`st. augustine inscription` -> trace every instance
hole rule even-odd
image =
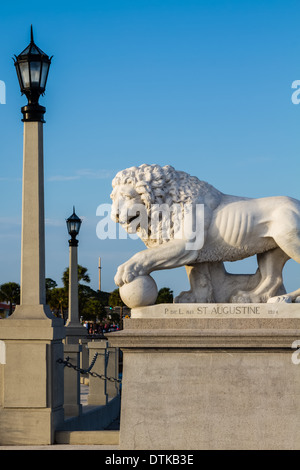
[[[233,304],[227,303],[184,303],[179,304],[158,304],[145,307],[136,308],[131,310],[131,318],[217,318],[223,319],[226,318],[241,318],[245,319],[256,318],[300,318],[299,304],[295,303],[272,303],[274,304],[264,303]]]
[[[177,307],[175,308],[165,307],[165,314],[168,315],[205,315],[229,315],[260,315],[260,306],[253,306],[249,305],[245,306],[219,305],[212,305],[214,306],[206,305],[196,305],[196,308],[187,308]]]

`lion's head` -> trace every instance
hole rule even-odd
[[[174,207],[183,209],[184,204],[205,204],[213,210],[218,204],[221,193],[212,186],[205,182],[184,172],[175,170],[172,166],[167,165],[163,167],[155,164],[144,164],[138,167],[132,167],[118,172],[112,182],[113,190],[111,194],[112,204],[111,218],[117,222],[129,233],[137,233],[144,243],[149,247],[172,238],[176,229],[176,220]],[[170,209],[171,216],[154,224],[153,220],[157,211],[161,212],[162,207]],[[160,236],[162,231],[169,234],[168,238]]]

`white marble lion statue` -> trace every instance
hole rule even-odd
[[[162,167],[156,164],[150,165],[144,164],[138,167],[132,167],[117,173],[112,183],[112,219],[120,224],[128,233],[137,233],[148,248],[137,253],[118,268],[115,278],[116,285],[121,286],[132,281],[135,277],[149,274],[154,271],[186,266],[191,288],[175,298],[175,302],[191,303],[196,302],[230,302],[237,303],[294,302],[300,294],[300,289],[287,294],[282,281],[282,271],[286,261],[291,258],[300,263],[300,201],[283,196],[254,199],[223,194],[211,185],[182,171],[178,171],[169,165]],[[157,223],[151,224],[151,218],[161,206],[168,207],[202,207],[199,218],[192,222],[201,224],[203,239],[201,245],[187,249],[187,240],[185,236],[179,237],[175,227],[177,218],[171,210],[168,222],[161,220]],[[257,254],[258,267],[255,274],[230,274],[225,270],[224,263],[240,260]],[[165,224],[168,228],[168,236],[160,236]],[[147,216],[141,217],[142,208]],[[196,218],[198,211],[192,212]]]

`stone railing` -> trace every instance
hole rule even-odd
[[[120,396],[119,362],[119,349],[111,347],[106,339],[100,339],[91,341],[83,340],[78,344],[64,344],[64,405],[65,417],[79,416],[82,412],[80,384],[85,383],[89,385],[89,392],[87,398],[87,405],[98,406],[103,406],[108,404],[110,400]]]
[[[88,384],[88,393],[86,402],[85,411],[89,411],[98,407],[104,408],[108,405],[105,414],[105,419],[107,423],[110,419],[109,414],[111,414],[111,422],[115,419],[120,406],[120,389],[119,368],[119,348],[111,347],[106,339],[94,339],[90,340],[85,338],[80,340],[78,344],[64,344],[64,357],[61,357],[57,360],[63,368],[64,382],[64,416],[65,420],[74,417],[80,417],[83,412],[83,406],[81,402],[81,384]],[[4,372],[6,361],[6,345],[4,341],[0,341],[0,409],[5,405],[2,402],[4,383]],[[110,404],[114,398],[116,403]]]

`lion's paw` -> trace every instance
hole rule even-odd
[[[126,262],[119,266],[116,274],[114,278],[116,285],[120,287],[125,284],[132,282],[136,277],[148,274],[148,272],[144,269],[143,265],[137,262],[130,260]]]
[[[116,274],[114,278],[115,284],[120,287],[124,284],[132,282],[135,277],[136,277],[133,272],[127,269],[122,266],[123,267],[119,267]]]

